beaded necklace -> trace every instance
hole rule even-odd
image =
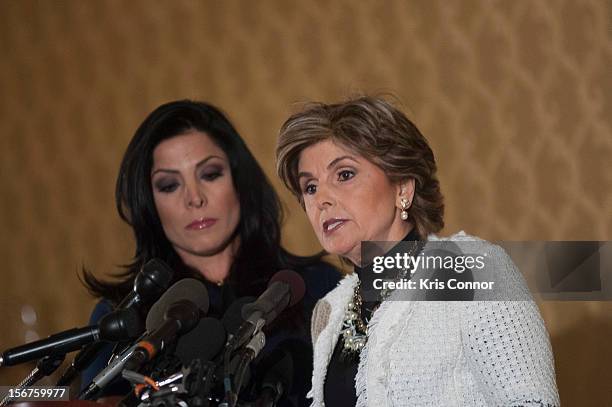
[[[358,355],[365,346],[367,340],[369,320],[364,321],[362,314],[362,306],[363,302],[361,294],[361,282],[359,279],[354,289],[353,295],[347,306],[342,326],[343,355],[347,357]],[[414,256],[416,252],[421,249],[425,243],[421,241],[414,241],[413,245],[408,252],[409,256]],[[392,293],[388,290],[381,290],[380,297],[380,304]],[[408,274],[409,268],[400,269],[397,276],[398,279],[404,278]],[[371,312],[371,316],[379,305],[377,305]]]

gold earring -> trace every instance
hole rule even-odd
[[[405,221],[406,220],[408,219],[408,212],[407,210],[410,205],[410,201],[409,200],[405,198],[401,198],[400,203],[402,209],[400,214],[400,218]]]

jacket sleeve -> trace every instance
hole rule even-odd
[[[463,347],[475,378],[487,398],[490,405],[511,406],[559,406],[559,398],[555,378],[553,355],[547,331],[534,300],[505,300],[503,301],[476,301],[463,303],[462,322],[462,337]],[[492,254],[500,261],[495,262],[496,272],[513,274],[518,272],[507,254],[500,248],[495,246]],[[519,287],[519,291],[526,287]],[[514,281],[523,281],[518,278]]]

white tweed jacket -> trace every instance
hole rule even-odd
[[[559,399],[555,378],[553,358],[548,334],[536,304],[532,300],[522,277],[507,254],[499,247],[461,232],[447,239],[440,239],[433,235],[427,240],[478,241],[483,254],[487,253],[489,263],[504,280],[506,285],[527,296],[525,301],[384,301],[374,314],[369,325],[367,344],[361,353],[355,384],[358,406],[559,406]],[[357,275],[348,275],[315,306],[312,319],[312,333],[314,353],[312,388],[308,395],[313,401],[312,406],[324,406],[324,385],[328,365],[339,337],[344,314],[358,279]]]

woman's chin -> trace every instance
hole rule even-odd
[[[356,249],[354,244],[338,244],[334,245],[328,245],[323,247],[328,253],[340,256],[354,263],[360,259],[360,249]]]

